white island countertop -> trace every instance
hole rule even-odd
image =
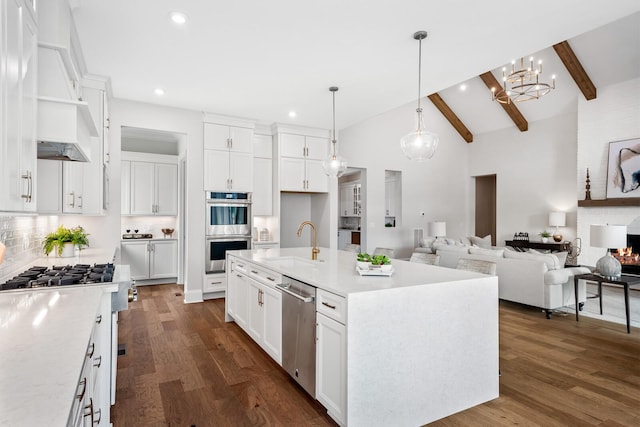
[[[311,246],[302,248],[282,248],[230,251],[228,253],[245,259],[292,278],[319,288],[345,297],[351,294],[434,284],[487,277],[477,273],[429,265],[425,274],[425,265],[396,259],[391,260],[394,271],[390,277],[380,276],[360,276],[356,270],[356,253],[320,247],[317,261],[311,261]]]
[[[109,283],[101,285],[61,287],[5,292],[0,293],[0,348],[3,356],[0,365],[0,426],[66,426],[78,384],[78,379],[102,296],[106,292],[118,291],[117,283]]]

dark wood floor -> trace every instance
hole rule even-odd
[[[322,407],[301,389],[235,324],[224,322],[224,300],[212,300],[199,304],[183,304],[182,287],[175,285],[138,287],[141,299],[120,315],[119,342],[126,345],[127,353],[118,358],[116,405],[112,409],[112,421],[115,427],[128,426],[312,426],[335,425]],[[635,328],[627,335],[624,326],[587,318],[575,323],[574,316],[557,315],[548,321],[539,310],[508,303],[500,302],[500,398],[431,424],[437,426],[487,426],[510,425],[547,426],[640,426],[640,329]]]

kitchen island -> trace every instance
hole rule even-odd
[[[285,285],[290,278],[316,287],[316,398],[339,424],[354,426],[411,426],[425,424],[498,397],[498,277],[397,260],[393,260],[394,273],[390,276],[360,276],[356,270],[355,253],[322,248],[317,261],[311,261],[311,248],[234,251],[227,253],[227,284],[226,319],[235,321],[280,364],[282,359],[282,341],[278,334],[282,329],[282,317],[277,317],[278,309],[278,283]],[[248,291],[243,291],[242,283],[249,283]],[[260,323],[254,320],[255,315],[260,315]]]

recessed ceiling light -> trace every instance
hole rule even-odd
[[[295,118],[297,115],[298,114],[294,111],[290,111],[288,115],[289,115],[290,118]]]
[[[161,88],[156,88],[154,91],[154,92],[157,96],[161,96],[165,94],[164,90]]]
[[[170,17],[173,23],[178,24],[176,25],[181,25],[185,24],[188,18],[187,18],[186,14],[185,14],[181,12],[175,12],[175,11],[170,13]]]
[[[466,84],[461,84],[459,87],[459,88],[461,91],[465,91],[467,88]]]

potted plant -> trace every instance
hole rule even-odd
[[[69,257],[73,256],[75,247],[81,248],[89,245],[88,235],[81,226],[69,229],[60,224],[57,230],[46,235],[43,244],[43,249],[47,257],[55,248],[58,257]]]
[[[547,243],[549,237],[553,236],[552,235],[551,233],[545,230],[541,232],[540,231],[539,235],[542,239],[542,243]]]
[[[357,266],[362,270],[368,270],[370,267],[372,263],[371,262],[371,256],[367,253],[358,253],[357,256]]]
[[[375,255],[371,257],[371,263],[373,268],[379,268],[383,271],[387,271],[391,269],[391,260],[385,255]]]

